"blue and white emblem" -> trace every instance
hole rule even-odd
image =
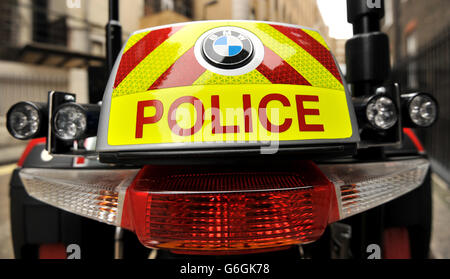
[[[197,61],[208,70],[218,74],[230,76],[242,75],[255,69],[262,61],[264,57],[264,46],[258,37],[250,31],[239,27],[231,26],[224,26],[209,30],[200,37],[194,47],[194,51]]]
[[[234,56],[240,53],[243,49],[243,45],[240,39],[237,38],[233,36],[225,36],[227,35],[217,38],[214,42],[213,47],[214,51],[220,55],[225,56]]]
[[[234,27],[233,28],[225,29],[212,33],[204,39],[203,46],[203,54],[205,58],[210,64],[223,69],[236,69],[245,66],[250,62],[253,55],[253,45],[249,38],[241,32],[237,31]]]

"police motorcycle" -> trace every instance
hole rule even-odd
[[[346,44],[347,75],[343,75],[323,37],[316,30],[283,23],[233,20],[189,22],[140,30],[133,33],[122,46],[117,1],[111,0],[110,20],[107,26],[108,58],[111,71],[101,104],[80,104],[73,93],[50,91],[47,103],[21,102],[12,106],[7,115],[8,131],[16,139],[31,140],[11,178],[11,221],[15,256],[19,258],[65,258],[77,250],[80,258],[218,258],[261,257],[321,258],[424,258],[428,256],[431,226],[430,164],[420,142],[412,129],[430,127],[438,118],[438,106],[432,95],[421,92],[402,93],[400,85],[390,80],[389,44],[387,35],[379,31],[385,8],[369,7],[364,1],[348,0],[348,21],[353,24],[354,36]]]

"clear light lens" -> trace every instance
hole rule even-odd
[[[36,108],[29,104],[24,103],[18,105],[9,113],[8,122],[11,131],[13,136],[19,139],[24,139],[31,138],[38,132],[40,125],[41,121],[39,116],[39,112]]]
[[[75,105],[66,105],[58,110],[55,116],[54,123],[54,131],[57,136],[61,139],[66,140],[74,140],[79,138],[83,135],[86,130],[87,122],[85,112],[79,107]]]
[[[374,126],[380,129],[386,130],[392,128],[396,124],[398,119],[397,112],[395,106],[393,102],[390,98],[386,97],[378,97],[371,100],[367,106],[366,111],[366,115],[369,122]]]
[[[117,169],[109,170],[74,170],[40,169],[27,168],[21,170],[19,174],[27,192],[31,196],[41,201],[70,212],[110,224],[116,225],[120,225],[121,215],[121,208],[125,194],[126,189],[137,174],[138,170],[121,170]]]
[[[337,194],[340,214],[340,218],[343,219],[368,210],[375,207],[388,202],[409,192],[422,185],[427,173],[429,166],[429,162],[424,159],[416,159],[403,161],[387,162],[348,164],[322,165],[318,165],[322,171],[335,185]]]
[[[425,127],[429,126],[435,122],[437,115],[437,105],[435,101],[431,98],[425,95],[419,95],[414,97],[410,103],[409,108],[409,113],[412,121],[418,126]]]

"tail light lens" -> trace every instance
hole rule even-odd
[[[51,205],[76,214],[114,225],[120,225],[121,213],[120,207],[127,188],[139,170],[86,170],[40,169],[26,168],[21,170],[19,175],[29,195]]]
[[[335,186],[338,199],[340,217],[343,219],[362,212],[388,202],[413,190],[422,184],[426,176],[429,166],[429,162],[424,159],[418,159],[414,160],[410,160],[387,162],[349,164],[327,165],[323,165],[319,167]]]
[[[259,169],[240,171],[209,167],[174,168],[147,166],[138,174],[125,199],[124,212],[122,226],[134,229],[142,243],[147,246],[179,250],[197,251],[197,253],[231,253],[311,242],[319,238],[326,227],[330,210],[333,186],[312,162],[300,162],[294,166],[281,171]]]
[[[128,169],[91,170],[81,169],[60,170],[40,169],[21,169],[20,176],[28,193],[39,200],[68,211],[110,224],[133,230],[145,246],[169,249],[176,252],[203,254],[223,254],[244,253],[315,241],[320,237],[328,224],[367,210],[392,200],[420,186],[426,175],[430,164],[424,158],[389,162],[321,165],[317,166],[309,161],[300,161],[288,166],[266,167],[261,166],[237,168],[195,166],[191,167],[147,166],[140,170]]]

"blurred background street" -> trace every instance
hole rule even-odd
[[[0,259],[10,259],[14,258],[13,249],[11,239],[11,230],[9,218],[10,209],[9,208],[9,187],[8,187],[10,176],[11,171],[15,168],[15,164],[9,164],[0,166]]]
[[[9,177],[26,144],[10,137],[5,127],[5,115],[10,106],[19,101],[46,101],[49,89],[76,93],[79,103],[96,102],[101,100],[107,77],[105,66],[105,26],[108,15],[108,0],[1,0],[0,5],[0,93],[0,258],[13,258],[9,218]],[[381,27],[389,36],[391,43],[391,62],[393,66],[392,78],[401,83],[403,92],[420,90],[431,93],[440,105],[440,120],[431,128],[417,132],[430,156],[433,169],[433,223],[432,256],[436,258],[450,258],[450,232],[449,228],[450,214],[450,112],[449,76],[450,10],[450,0],[386,0],[386,15]],[[347,24],[345,0],[127,0],[120,2],[120,20],[123,28],[124,40],[135,30],[159,25],[196,20],[229,19],[246,19],[292,23],[316,29],[323,35],[345,74],[345,41],[352,36],[351,25]]]

